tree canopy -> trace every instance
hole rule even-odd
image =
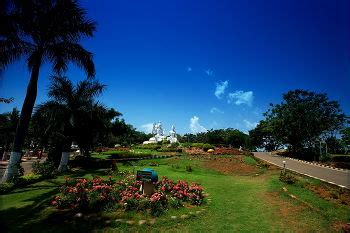
[[[288,146],[291,151],[297,152],[305,148],[311,148],[318,142],[328,137],[330,134],[340,130],[346,121],[346,116],[341,109],[339,102],[331,100],[330,101],[327,95],[322,93],[320,94],[304,90],[292,90],[283,95],[283,100],[280,104],[272,105],[270,109],[265,113],[266,119],[266,127],[270,130],[275,138],[278,138],[281,143]]]

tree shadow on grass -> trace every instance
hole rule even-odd
[[[92,213],[89,214],[80,218],[74,217],[76,213],[71,211],[58,210],[50,206],[52,198],[59,192],[59,188],[57,187],[42,194],[30,197],[22,201],[32,201],[32,204],[21,207],[13,207],[0,211],[0,217],[1,231],[4,232],[71,232],[75,231],[80,232],[88,232],[105,227],[107,218],[99,216],[98,214]]]

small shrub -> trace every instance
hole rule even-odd
[[[155,184],[156,192],[150,197],[143,195],[140,189],[142,181],[135,181],[135,176],[129,176],[117,182],[110,177],[106,180],[96,177],[91,180],[83,178],[72,179],[66,178],[65,184],[60,188],[61,194],[57,196],[53,199],[51,204],[61,209],[69,209],[82,211],[89,210],[99,211],[103,210],[112,211],[121,208],[127,211],[133,210],[150,212],[152,216],[159,216],[167,210],[169,205],[174,208],[179,208],[183,206],[185,202],[195,205],[201,205],[204,199],[203,188],[195,183],[189,185],[188,182],[180,180],[176,182],[164,177]]]
[[[0,186],[0,194],[5,194],[9,192],[15,188],[15,184],[11,182],[3,182],[5,183],[1,183]]]
[[[39,161],[32,163],[32,170],[34,174],[39,175],[40,175],[45,178],[49,178],[54,177],[56,173],[56,169],[54,163],[50,161],[46,161],[42,163],[39,162]]]
[[[216,148],[212,145],[207,143],[192,143],[191,146],[192,147],[203,149],[204,151],[208,151],[210,149],[214,149]]]
[[[283,182],[288,184],[292,184],[296,183],[297,179],[296,177],[295,177],[291,174],[287,172],[281,171],[279,178],[279,180]]]
[[[182,149],[180,148],[174,148],[168,147],[170,148],[163,148],[156,150],[159,152],[173,152],[182,153]]]
[[[150,144],[140,145],[134,147],[134,148],[139,149],[145,149],[156,150],[161,148],[161,144],[153,143]]]
[[[168,201],[165,194],[161,193],[155,193],[151,196],[150,200],[150,204],[151,214],[154,216],[159,216],[163,214],[167,209],[168,203]]]
[[[319,158],[321,162],[326,162],[331,161],[332,158],[330,154],[328,153],[325,153],[321,154],[320,158]]]
[[[32,173],[27,175],[26,175],[19,178],[18,181],[19,185],[21,186],[31,184],[39,181],[43,179],[42,175]]]
[[[270,164],[263,162],[259,164],[260,168],[270,169],[268,168],[270,168]]]
[[[192,172],[193,170],[191,166],[189,165],[187,166],[186,167],[186,171],[188,172]]]
[[[172,197],[171,197],[169,202],[170,206],[176,209],[182,208],[184,205],[182,200]]]
[[[182,143],[181,142],[181,146],[185,148],[191,148],[192,143],[186,142]]]

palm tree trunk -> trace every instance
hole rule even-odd
[[[33,66],[30,81],[28,85],[27,90],[26,96],[23,104],[19,121],[17,127],[12,151],[10,156],[10,160],[7,167],[5,172],[2,178],[2,182],[7,182],[12,180],[17,171],[18,166],[20,162],[22,155],[22,147],[24,143],[24,140],[28,130],[29,124],[34,106],[37,95],[37,86],[39,75],[41,60],[40,56],[36,64]]]
[[[62,154],[60,162],[58,169],[59,172],[62,172],[67,170],[68,169],[68,165],[70,152],[62,152]]]

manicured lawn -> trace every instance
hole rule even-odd
[[[175,232],[242,232],[301,231],[326,232],[339,230],[338,225],[350,221],[350,207],[322,199],[316,194],[303,187],[305,182],[317,184],[316,180],[300,178],[302,182],[292,185],[286,185],[278,180],[279,170],[270,170],[254,175],[237,174],[227,175],[202,167],[203,159],[192,157],[183,156],[174,158],[164,159],[144,160],[134,163],[135,167],[120,164],[119,169],[132,171],[148,167],[151,162],[159,163],[159,166],[153,167],[160,176],[164,175],[174,180],[181,179],[200,183],[209,195],[207,199],[212,200],[200,207],[190,208],[183,208],[179,210],[171,210],[164,215],[156,219],[156,223],[139,226],[137,222],[142,219],[149,220],[154,218],[146,214],[137,213],[111,212],[100,214],[93,214],[87,219],[73,217],[75,213],[59,211],[49,206],[50,199],[58,192],[58,186],[64,182],[64,176],[40,182],[21,189],[17,189],[6,195],[0,196],[1,200],[0,214],[2,222],[13,231],[57,232],[102,230],[109,232],[117,231],[162,232],[166,231]],[[93,175],[106,176],[105,171],[102,169],[73,172],[66,175],[78,177],[89,177]],[[175,220],[171,219],[172,214],[177,216],[204,209],[202,212],[184,220],[179,218]],[[132,225],[115,222],[119,218],[137,221]],[[256,161],[250,157],[244,158],[245,164],[256,165]],[[287,187],[289,193],[295,195],[298,199],[294,199],[281,189]],[[185,171],[188,164],[193,168],[192,172]]]

